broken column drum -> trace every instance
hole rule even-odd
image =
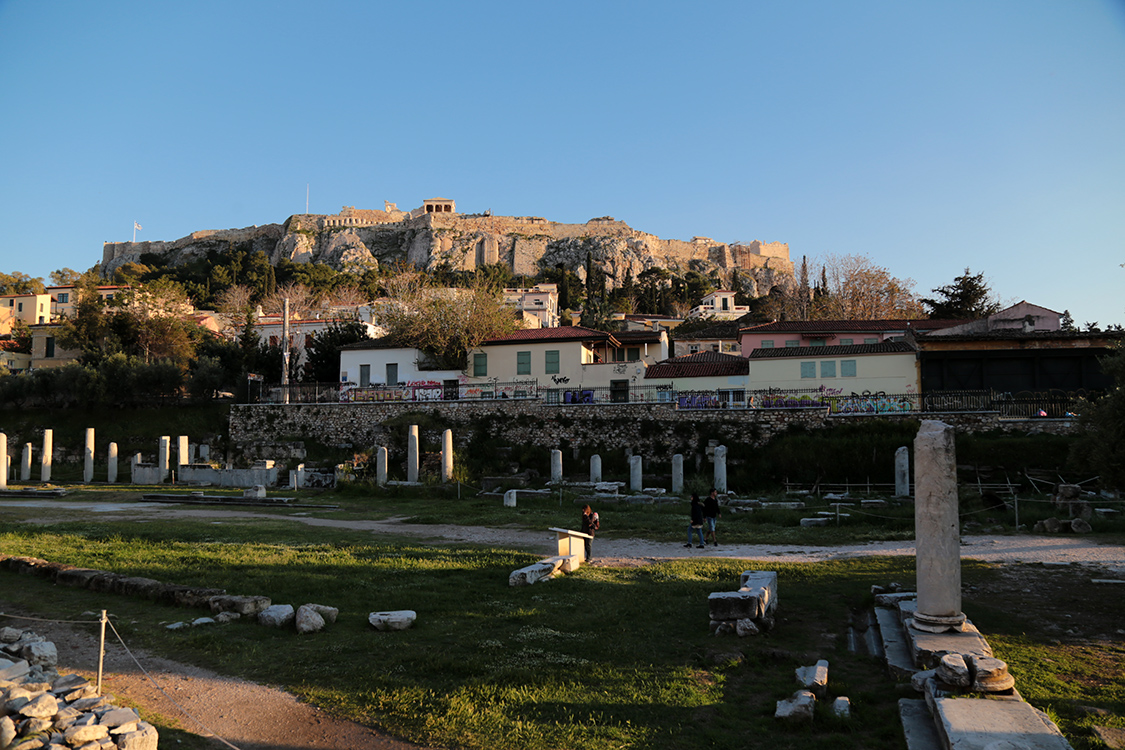
[[[562,451],[558,449],[552,449],[550,453],[550,469],[552,482],[561,482],[563,478]]]
[[[914,442],[915,470],[915,493],[916,561],[918,593],[914,627],[931,632],[959,631],[966,618],[961,609],[961,576],[960,541],[954,436],[953,427],[936,420],[924,420]]]
[[[909,462],[909,449],[905,446],[896,449],[894,474],[895,478],[895,497],[909,497],[910,493]]]
[[[442,482],[448,482],[452,481],[453,475],[453,465],[454,463],[452,429],[447,429],[443,431],[441,459],[442,463]]]
[[[95,428],[86,428],[85,434],[84,457],[83,482],[87,485],[93,481],[94,469]]]
[[[680,495],[683,493],[684,479],[684,458],[682,454],[675,454],[672,458],[672,486],[671,490],[673,495]]]
[[[643,464],[642,457],[638,455],[630,456],[629,462],[630,472],[630,490],[634,492],[640,492],[643,488]]]
[[[600,455],[594,453],[590,458],[590,483],[597,483],[602,481],[602,463]]]

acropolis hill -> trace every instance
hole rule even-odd
[[[325,263],[337,268],[404,261],[424,270],[447,264],[452,270],[471,270],[486,264],[504,263],[517,275],[533,275],[559,264],[584,276],[588,253],[606,273],[611,287],[651,267],[661,267],[682,274],[691,269],[705,274],[716,270],[726,283],[737,269],[745,282],[753,279],[757,293],[766,294],[771,286],[793,276],[787,243],[729,244],[698,236],[688,241],[661,239],[608,217],[592,219],[583,224],[556,223],[542,218],[457,213],[454,200],[426,199],[421,207],[407,212],[388,202],[382,210],[345,207],[335,215],[296,214],[283,223],[228,230],[203,230],[174,241],[104,243],[102,273],[107,276],[126,262],[140,262],[143,254],[157,254],[174,266],[214,252],[225,253],[238,248],[248,252],[263,251],[275,265],[284,258],[296,263]]]

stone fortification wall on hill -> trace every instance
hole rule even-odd
[[[606,216],[580,224],[555,223],[544,218],[475,214],[402,212],[388,202],[386,210],[345,208],[337,215],[297,214],[283,223],[228,230],[200,231],[175,241],[107,243],[103,246],[102,272],[107,276],[127,262],[138,262],[144,253],[161,254],[170,265],[181,265],[212,252],[228,252],[236,248],[251,252],[263,251],[272,262],[325,263],[337,268],[405,261],[424,270],[444,266],[457,270],[472,270],[487,264],[503,263],[520,275],[533,275],[559,264],[584,278],[588,256],[606,275],[610,289],[652,267],[666,268],[680,274],[693,270],[705,273],[716,271],[725,283],[736,269],[756,286],[755,293],[766,294],[773,285],[793,279],[793,268],[787,244],[754,242],[731,245],[700,236],[689,240],[662,239]]]

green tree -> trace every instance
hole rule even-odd
[[[0,294],[45,294],[45,287],[42,278],[28,276],[20,272],[14,272],[10,274],[0,272]]]
[[[337,322],[333,321],[327,328],[312,335],[312,340],[305,347],[306,361],[304,365],[303,380],[307,382],[334,382],[338,380],[340,367],[340,347],[370,338],[365,325],[357,321]]]
[[[1081,432],[1079,439],[1072,449],[1071,456],[1080,466],[1098,474],[1102,486],[1111,489],[1125,489],[1125,346],[1119,345],[1112,354],[1099,360],[1103,371],[1113,379],[1114,385],[1099,398],[1087,403],[1081,412],[1078,422]]]
[[[966,266],[963,275],[954,278],[954,283],[931,290],[938,296],[934,299],[926,298],[920,300],[928,309],[930,319],[978,319],[988,317],[1001,309],[982,273],[974,274]]]

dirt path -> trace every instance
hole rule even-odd
[[[386,737],[360,725],[331,717],[282,690],[228,678],[195,667],[145,655],[140,661],[175,702],[206,724],[209,730],[241,750],[406,750],[420,747]],[[520,529],[409,524],[395,518],[377,521],[320,519],[299,512],[282,516],[244,509],[190,507],[150,503],[131,503],[119,505],[68,503],[67,510],[98,513],[99,517],[135,520],[137,516],[206,519],[218,522],[248,518],[285,519],[313,526],[369,531],[373,534],[403,535],[436,542],[469,542],[518,548],[553,555],[555,540],[553,533]],[[915,555],[913,542],[879,542],[831,547],[808,545],[735,545],[686,550],[681,544],[634,539],[598,539],[594,542],[595,565],[641,565],[662,560],[702,556],[764,561],[806,562],[881,555]],[[962,538],[962,557],[1006,564],[1023,563],[1075,564],[1094,567],[1125,577],[1125,546],[1098,544],[1085,537],[1068,536],[975,536]],[[177,718],[184,729],[202,734],[209,733],[192,724],[169,699],[154,688],[119,647],[107,656],[106,690],[168,718]],[[91,634],[67,626],[36,623],[30,628],[55,641],[65,670],[88,673],[97,667],[89,662],[97,647]],[[0,506],[28,506],[25,501],[0,501]],[[230,747],[216,741],[215,747]]]

